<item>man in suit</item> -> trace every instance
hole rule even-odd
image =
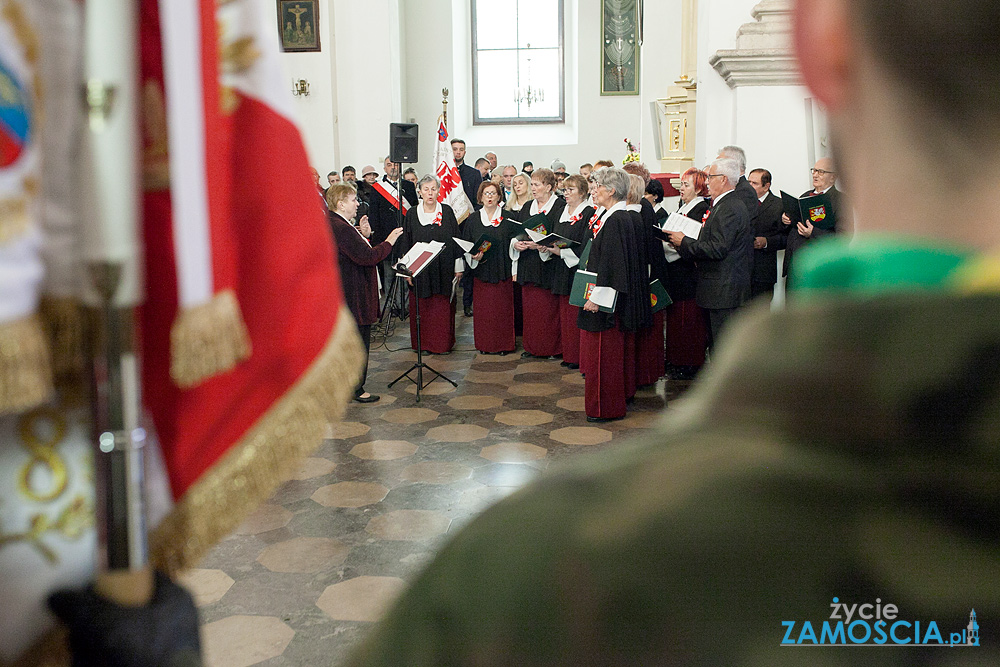
[[[751,286],[751,298],[755,299],[762,294],[773,295],[774,287],[777,280],[777,252],[785,247],[787,236],[787,229],[782,220],[783,206],[781,198],[771,192],[772,175],[767,169],[755,169],[750,172],[748,180],[758,197],[759,205],[754,232],[754,259]]]
[[[417,204],[416,188],[412,182],[405,179],[401,180],[402,199],[397,190],[397,180],[400,174],[400,165],[392,162],[388,156],[384,161],[384,176],[371,184],[368,216],[372,231],[371,240],[373,246],[377,246],[388,238],[394,229],[401,226],[401,222],[409,207]],[[393,252],[382,260],[381,271],[384,292],[388,294],[394,275],[390,265],[397,258]],[[395,301],[398,312],[402,312],[403,304],[402,293],[399,293]]]
[[[681,232],[670,232],[670,241],[682,258],[697,260],[698,276],[696,291],[696,304],[709,312],[710,333],[709,348],[713,349],[728,318],[751,297],[750,257],[752,246],[752,228],[746,206],[734,192],[740,177],[739,165],[736,160],[724,158],[715,161],[709,170],[708,185],[713,202],[711,211],[697,239],[688,238]]]
[[[478,210],[482,207],[477,201],[477,197],[478,189],[483,180],[482,173],[476,168],[465,163],[466,149],[466,142],[461,139],[455,138],[450,141],[453,152],[453,157],[461,178],[464,190],[474,210]]]
[[[734,195],[743,202],[750,216],[751,225],[755,228],[756,224],[757,211],[759,203],[759,196],[750,184],[745,176],[747,163],[746,152],[740,147],[731,145],[722,148],[719,152],[717,159],[731,159],[737,162],[740,176],[735,188]]]
[[[808,197],[829,192],[832,200],[832,214],[835,218],[835,226],[830,229],[818,229],[808,221],[798,222],[793,226],[787,215],[782,215],[783,223],[789,228],[783,267],[783,275],[789,276],[785,289],[790,289],[792,282],[792,267],[793,255],[814,240],[834,235],[842,230],[850,227],[847,217],[848,213],[841,205],[841,194],[835,187],[837,176],[835,164],[832,158],[820,158],[811,170],[813,188],[799,197]]]

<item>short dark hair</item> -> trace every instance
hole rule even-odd
[[[529,161],[525,161],[522,166],[522,171],[526,168],[530,166],[533,168],[533,163]]]
[[[342,170],[342,175],[345,174],[350,171],[351,172],[357,173],[357,171],[353,166],[347,165]]]
[[[464,145],[462,146],[466,146],[466,142],[464,140],[457,138],[452,138],[450,142],[452,146],[457,143]]]
[[[652,179],[645,185],[645,193],[653,195],[656,202],[659,203],[663,200],[665,192],[662,183],[656,179]]]
[[[490,165],[489,160],[488,160],[484,157],[477,159],[474,166],[478,169],[482,164],[486,164],[488,166]]]
[[[762,185],[770,186],[772,182],[772,176],[770,172],[766,169],[761,168],[757,168],[752,170],[749,175],[751,176],[754,174],[760,174],[760,179]]]
[[[404,176],[412,172],[415,176],[417,173],[415,169],[416,168],[410,167],[406,169],[405,169],[402,174]]]
[[[340,175],[339,172],[335,171],[332,171],[327,174],[328,179],[331,176],[335,175],[335,174],[339,176]]]
[[[921,131],[921,136],[931,142],[934,150],[956,150],[961,154],[979,154],[1000,136],[1000,105],[996,105],[996,92],[1000,87],[1000,51],[997,47],[996,29],[1000,22],[1000,3],[968,0],[852,0],[862,40],[880,65],[884,66],[905,92],[904,101],[921,107],[913,114],[929,131]]]

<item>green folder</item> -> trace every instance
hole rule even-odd
[[[484,253],[484,261],[489,252],[499,243],[493,236],[483,233],[475,243],[473,247],[469,252],[472,257],[482,252]]]
[[[597,275],[593,272],[578,270],[575,275],[569,300],[570,304],[582,308],[585,304],[596,285]],[[617,299],[616,294],[615,303],[610,308],[599,306],[600,312],[610,313],[614,312]]]
[[[590,255],[593,240],[589,239],[586,244],[582,252],[579,257],[580,260],[578,266],[578,270],[586,270],[587,264],[589,260],[589,253]]]
[[[813,195],[799,199],[782,191],[781,195],[785,214],[789,217],[793,225],[807,219],[815,228],[825,230],[833,229],[836,225],[836,217],[833,210],[832,198],[828,192],[820,195]]]
[[[525,230],[530,229],[541,234],[546,235],[550,232],[548,228],[549,222],[548,217],[544,214],[540,213],[521,223],[522,230],[520,238],[522,240],[528,239],[528,236]]]
[[[672,304],[672,300],[659,279],[655,279],[650,282],[650,296],[652,312],[656,313],[664,309],[668,306]]]

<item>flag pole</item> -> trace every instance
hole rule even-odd
[[[442,88],[443,100],[443,112],[442,114],[444,122],[446,128],[448,124],[448,118],[447,113],[449,90],[448,88]]]
[[[143,447],[146,433],[141,427],[140,365],[135,334],[135,309],[141,298],[139,247],[139,200],[140,140],[138,106],[138,4],[132,0],[88,0],[85,5],[84,36],[84,109],[88,120],[82,148],[88,181],[85,187],[82,249],[86,271],[84,290],[89,315],[88,356],[91,372],[91,400],[95,454],[95,481],[99,548],[96,593],[123,606],[142,606],[152,599],[154,580],[149,564],[145,518]]]

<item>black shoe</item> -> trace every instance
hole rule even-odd
[[[535,355],[532,354],[526,351],[522,351],[521,358],[535,358]]]
[[[586,421],[592,423],[603,423],[615,421],[623,419],[625,417],[615,417],[611,418],[587,416]]]
[[[570,363],[564,360],[559,364],[564,367],[569,367],[570,365]]]
[[[575,363],[566,363],[566,366],[570,369],[574,370],[578,370],[580,367],[580,365]]]
[[[467,317],[472,317],[473,315],[473,310],[471,306],[466,306],[468,307],[464,307],[464,316]]]
[[[352,399],[356,402],[365,404],[370,403],[376,402],[380,400],[380,395],[369,394],[366,398],[362,395],[357,395]]]

